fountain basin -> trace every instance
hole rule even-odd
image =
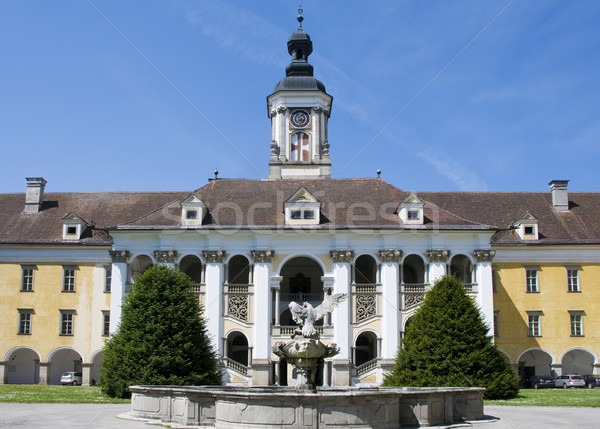
[[[132,403],[130,416],[189,426],[212,427],[219,429],[276,428],[305,429],[328,428],[332,429],[351,428],[355,429],[366,428],[388,429],[404,427],[416,427],[446,425],[469,420],[483,419],[483,388],[408,388],[323,388],[314,393],[297,393],[294,388],[282,387],[250,387],[216,386],[183,387],[177,386],[132,386]]]

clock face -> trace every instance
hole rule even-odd
[[[299,128],[303,128],[307,126],[309,124],[310,120],[310,116],[307,111],[303,110],[296,110],[292,112],[291,117],[290,119],[293,126]]]

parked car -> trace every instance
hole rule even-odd
[[[585,382],[585,386],[590,389],[592,389],[596,387],[600,387],[600,375],[584,375],[583,377]]]
[[[564,388],[585,387],[585,381],[582,375],[562,375],[557,377],[555,382],[555,386]]]
[[[555,387],[555,379],[549,375],[538,375],[530,377],[524,384],[523,387],[528,388],[534,388],[536,389],[540,388]]]
[[[74,385],[81,385],[82,381],[82,373],[78,372],[66,372],[62,374],[61,379],[61,384],[65,385],[69,384]]]

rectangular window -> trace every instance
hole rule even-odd
[[[290,212],[292,213],[291,214],[290,213],[291,219],[300,219],[302,218],[302,214],[301,210],[295,210]]]
[[[497,293],[497,273],[496,269],[493,268],[492,271],[492,285],[493,293]]]
[[[408,220],[418,220],[419,218],[419,211],[417,210],[408,210],[407,212],[407,216]]]
[[[21,292],[32,292],[33,290],[34,274],[35,266],[22,266],[22,273]]]
[[[75,292],[75,278],[76,267],[70,266],[63,266],[63,285],[62,292]]]
[[[583,336],[583,312],[579,311],[575,312],[570,312],[570,336]]]
[[[103,336],[109,336],[110,330],[110,312],[108,311],[102,311],[103,321],[102,337]]]
[[[32,316],[33,310],[29,309],[19,309],[18,334],[21,335],[31,335],[31,326]]]
[[[539,292],[538,275],[538,269],[536,268],[526,268],[526,292],[535,293],[535,292]]]
[[[498,321],[499,315],[497,311],[495,311],[494,314],[493,319],[494,337],[498,337],[499,336],[498,325],[499,325]]]
[[[111,292],[112,271],[112,267],[107,267],[105,270],[105,285],[104,292]]]
[[[312,210],[304,210],[303,215],[304,219],[314,219],[314,211]]]
[[[524,234],[529,235],[533,235],[534,233],[534,227],[532,226],[525,226],[524,229]]]
[[[570,292],[580,292],[579,271],[579,269],[574,267],[568,267],[567,270],[567,291]]]
[[[74,321],[74,316],[75,310],[60,310],[60,321],[59,334],[68,336],[73,335]]]
[[[528,314],[528,335],[534,337],[541,336],[541,316],[538,312],[534,314]]]
[[[187,210],[186,213],[186,218],[189,219],[197,219],[198,215],[198,214],[197,210]]]
[[[75,226],[68,226],[66,230],[66,234],[71,235],[73,235],[77,233],[77,227]]]

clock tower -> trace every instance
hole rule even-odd
[[[330,113],[333,98],[326,93],[325,86],[313,76],[313,67],[308,62],[308,57],[312,52],[312,43],[308,34],[302,30],[302,9],[299,9],[299,29],[290,36],[287,44],[291,62],[286,68],[286,77],[275,85],[273,94],[267,97],[268,114],[272,123],[272,131],[271,154],[269,162],[269,179],[318,179],[331,178],[331,164],[327,134],[327,123]]]

